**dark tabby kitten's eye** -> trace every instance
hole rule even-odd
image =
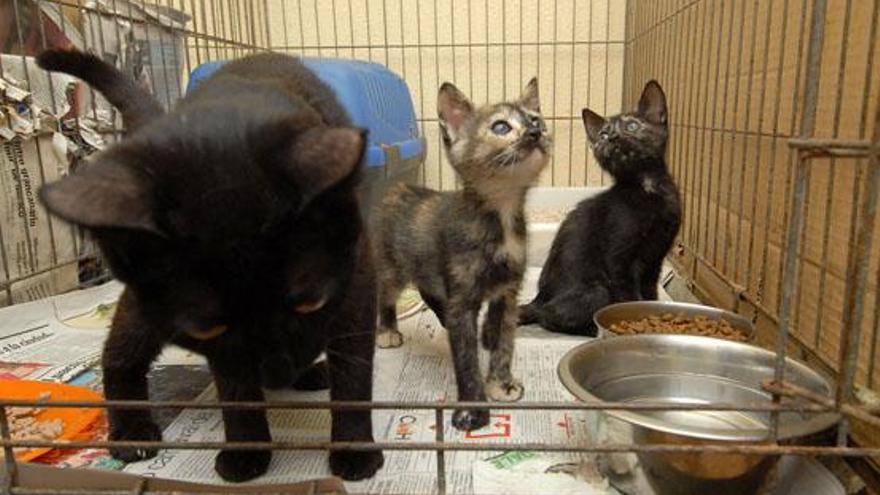
[[[632,132],[636,131],[640,128],[640,124],[636,121],[631,121],[626,124],[626,130]]]
[[[505,121],[497,121],[491,125],[491,129],[494,134],[501,135],[505,135],[511,131],[512,127]]]
[[[603,129],[604,130],[600,131],[599,136],[600,140],[604,140],[603,141],[608,139],[609,135],[608,131]]]

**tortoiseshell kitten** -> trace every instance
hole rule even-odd
[[[332,92],[295,58],[274,54],[255,55],[226,64],[168,114],[131,80],[94,56],[75,52],[47,51],[37,59],[41,67],[74,75],[91,84],[120,110],[130,131],[124,140],[101,152],[88,165],[40,190],[40,198],[52,213],[90,230],[118,279],[126,284],[102,356],[106,399],[148,399],[146,372],[164,346],[172,343],[207,356],[221,401],[262,401],[262,386],[308,381],[311,389],[328,369],[332,400],[371,400],[376,310],[376,275],[355,192],[366,141],[363,130],[354,128]],[[215,469],[227,481],[243,481],[262,475],[269,466],[271,451],[222,450],[216,458]],[[111,410],[109,438],[113,440],[159,440],[162,434],[147,410]],[[271,441],[264,410],[223,410],[226,441]],[[380,451],[333,451],[329,460],[332,473],[352,481],[372,476],[384,461]],[[332,412],[332,439],[342,441],[373,441],[370,411]],[[155,449],[113,448],[110,454],[126,462],[153,457]],[[312,364],[325,351],[327,362]]]
[[[444,145],[448,159],[461,178],[462,190],[453,192],[440,192],[402,184],[386,194],[379,217],[381,241],[378,245],[380,296],[380,322],[376,343],[381,347],[398,347],[404,339],[397,329],[395,303],[402,288],[413,281],[424,300],[448,330],[460,401],[485,401],[487,396],[497,401],[516,401],[524,394],[522,384],[512,376],[511,367],[517,311],[516,301],[525,267],[526,233],[523,210],[526,193],[549,161],[550,139],[539,109],[537,80],[533,78],[518,101],[488,105],[476,111],[468,99],[452,84],[445,82],[439,90],[438,109]],[[479,371],[477,340],[477,316],[482,303],[489,300],[489,309],[482,328],[482,344],[492,353],[485,388]],[[477,429],[489,423],[489,409],[456,410],[453,417],[453,425],[461,430]]]
[[[538,294],[532,302],[520,308],[520,324],[537,323],[549,330],[569,334],[595,336],[594,312],[610,303],[634,300],[652,300],[657,298],[657,284],[663,260],[673,243],[682,219],[679,193],[664,160],[668,134],[666,97],[657,81],[650,81],[645,86],[636,111],[605,119],[588,109],[583,109],[583,118],[592,150],[600,165],[614,177],[615,183],[608,191],[582,202],[563,221],[541,273]]]

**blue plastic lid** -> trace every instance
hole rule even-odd
[[[325,83],[332,88],[354,124],[369,130],[366,162],[368,166],[381,166],[385,164],[385,147],[397,147],[402,160],[425,155],[425,147],[420,135],[409,90],[405,81],[382,65],[366,61],[327,58],[301,58],[302,63],[311,70]],[[186,90],[188,94],[203,80],[208,78],[227,61],[215,61],[202,64],[192,71]]]

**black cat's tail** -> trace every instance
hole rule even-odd
[[[540,308],[537,299],[527,304],[519,306],[518,323],[521,325],[535,324],[540,322]]]
[[[157,101],[131,78],[126,76],[117,69],[94,55],[78,51],[53,49],[41,52],[36,59],[39,66],[46,70],[65,73],[80,78],[96,89],[113,105],[121,112],[124,121],[129,130],[136,129],[165,112]]]
[[[525,324],[536,323],[547,330],[563,334],[596,337],[597,329],[593,319],[593,313],[611,302],[610,292],[599,284],[588,288],[581,287],[563,292],[543,302],[536,299],[530,303],[520,307],[519,314],[519,324]]]

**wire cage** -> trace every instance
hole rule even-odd
[[[107,279],[95,248],[82,233],[48,217],[33,200],[35,190],[95,150],[125,134],[119,118],[99,95],[71,96],[67,80],[36,69],[31,57],[50,45],[94,51],[140,79],[167,108],[181,97],[191,70],[204,62],[229,59],[265,50],[299,55],[366,59],[384,64],[407,80],[429,151],[420,175],[423,184],[440,189],[456,188],[455,174],[441,158],[435,94],[442,81],[453,81],[478,103],[516,96],[529,78],[538,75],[543,111],[555,137],[552,163],[540,181],[545,186],[602,186],[610,182],[588,151],[579,114],[584,106],[606,116],[634,106],[644,81],[658,78],[669,93],[671,134],[667,160],[683,194],[684,220],[671,260],[690,288],[704,300],[749,317],[756,323],[758,342],[778,353],[774,394],[800,393],[784,382],[784,356],[800,358],[837,381],[835,400],[815,400],[814,409],[842,413],[836,445],[809,447],[777,444],[728,446],[646,445],[477,445],[445,441],[440,427],[434,442],[412,444],[303,442],[237,443],[232,448],[319,449],[419,449],[436,451],[437,493],[446,493],[445,452],[468,449],[615,452],[723,452],[825,455],[847,458],[870,486],[879,487],[873,464],[880,452],[880,421],[872,390],[880,376],[877,366],[880,336],[880,253],[874,240],[880,172],[880,0],[563,0],[559,1],[451,0],[83,0],[0,0],[0,79],[6,100],[17,98],[15,88],[25,88],[51,118],[30,127],[6,115],[16,136],[3,136],[3,222],[0,226],[0,305],[18,304]],[[461,404],[377,403],[106,403],[100,407],[394,408],[435,410],[438,417]],[[18,486],[13,446],[106,447],[109,442],[10,441],[7,417],[0,414],[0,443],[5,453],[4,493],[37,493]],[[523,403],[504,408],[538,410],[664,409],[660,406],[604,403]],[[56,130],[66,137],[68,163],[56,157],[51,136]],[[161,448],[229,448],[215,442],[164,443]],[[1,399],[0,405],[38,405]],[[114,442],[121,446],[146,446],[137,442]],[[768,404],[762,410],[780,412],[778,405]]]

